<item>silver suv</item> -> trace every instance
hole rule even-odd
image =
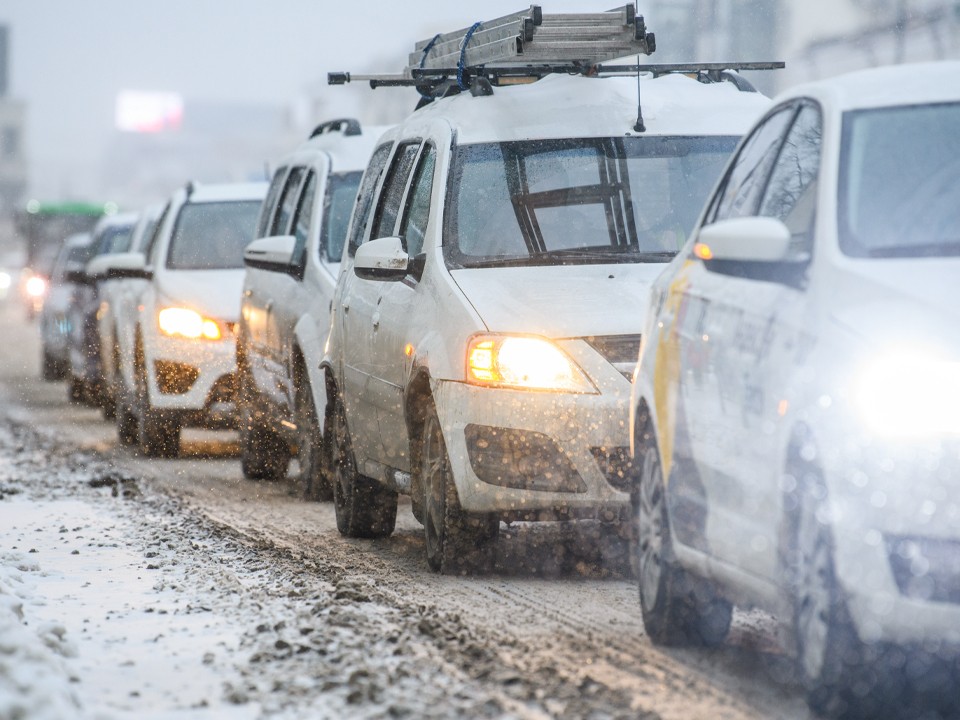
[[[320,362],[329,326],[330,306],[338,274],[345,235],[360,179],[382,128],[362,128],[355,119],[339,119],[320,124],[305,143],[283,159],[274,175],[259,218],[256,239],[245,251],[246,270],[237,338],[237,356],[240,384],[242,467],[245,476],[254,480],[284,477],[292,453],[297,453],[304,494],[315,499],[329,499],[331,491],[322,478],[317,407],[324,408],[327,402]]]

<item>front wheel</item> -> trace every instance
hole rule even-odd
[[[329,440],[334,483],[333,496],[338,529],[341,534],[349,537],[374,538],[389,536],[395,528],[397,509],[397,493],[374,480],[358,473],[342,399],[336,393],[333,403],[331,436]]]
[[[295,398],[295,407],[297,427],[298,462],[300,467],[300,483],[306,499],[318,501],[328,501],[332,499],[333,491],[326,465],[323,439],[313,398],[311,386],[304,370],[297,384]]]
[[[162,417],[158,411],[150,406],[147,387],[147,381],[142,368],[137,379],[136,406],[137,438],[140,450],[146,457],[175,457],[179,454],[180,446],[180,424],[173,419]]]
[[[420,464],[420,486],[423,492],[423,514],[427,560],[431,568],[444,574],[464,574],[474,571],[489,571],[493,565],[500,520],[493,514],[477,514],[464,512],[460,505],[436,409],[431,406],[426,413],[419,454]]]
[[[806,488],[801,498],[796,527],[798,567],[794,621],[798,661],[808,692],[807,702],[813,710],[830,718],[854,714],[870,716],[882,708],[874,706],[864,714],[865,703],[879,699],[875,679],[871,678],[870,658],[851,621],[835,572],[832,535],[829,526],[821,516],[822,501],[816,499],[810,488]]]
[[[646,632],[654,643],[669,645],[717,645],[726,638],[732,618],[732,605],[716,594],[708,583],[689,574],[675,562],[665,489],[659,455],[656,446],[652,444],[644,451],[638,486],[634,495],[634,523],[633,536],[636,540],[636,565],[642,614]]]

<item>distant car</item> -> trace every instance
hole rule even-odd
[[[235,336],[243,277],[243,250],[254,237],[258,214],[267,189],[267,183],[190,184],[173,194],[162,212],[145,258],[138,253],[119,254],[102,269],[109,278],[138,277],[148,280],[137,300],[137,322],[133,330],[134,345],[131,357],[120,356],[122,377],[132,379],[132,397],[118,398],[118,422],[121,434],[129,430],[129,423],[135,419],[140,450],[147,456],[175,456],[179,450],[182,427],[237,428],[236,396],[237,392]]]
[[[292,450],[297,451],[304,494],[315,499],[330,499],[332,490],[322,469],[320,417],[324,417],[326,387],[320,364],[329,327],[330,310],[347,228],[363,170],[383,128],[362,128],[355,119],[329,121],[317,127],[309,139],[279,163],[260,216],[257,238],[245,251],[246,272],[237,337],[237,351],[242,420],[240,425],[243,473],[250,478],[284,477]]]
[[[91,262],[87,269],[90,274],[97,278],[100,301],[97,314],[100,354],[100,365],[104,391],[117,416],[119,440],[123,445],[135,445],[137,441],[136,424],[129,401],[122,402],[132,394],[133,377],[125,378],[120,370],[122,366],[121,357],[132,358],[139,296],[147,281],[142,278],[110,278],[106,270],[131,259],[138,264],[142,264],[156,230],[157,220],[164,206],[158,204],[147,207],[138,214],[131,235],[129,247],[122,257],[118,254],[103,255]]]
[[[646,631],[655,642],[719,642],[729,627],[731,604],[760,605],[792,620],[802,675],[813,709],[830,714],[877,715],[885,694],[870,678],[885,656],[894,667],[912,666],[908,649],[920,652],[920,665],[960,651],[960,348],[956,330],[960,316],[960,62],[879,68],[797,87],[783,94],[740,145],[685,247],[653,286],[632,402],[632,434],[640,471],[634,494],[641,605]]]
[[[136,217],[133,213],[122,213],[101,217],[91,233],[90,259],[87,266],[80,270],[68,272],[68,277],[77,284],[68,311],[69,319],[68,354],[69,358],[68,379],[70,399],[103,408],[108,417],[112,417],[113,401],[104,384],[100,363],[100,347],[99,328],[97,319],[100,303],[97,269],[98,258],[127,250]]]
[[[614,534],[628,514],[628,402],[646,290],[678,248],[741,133],[767,106],[769,99],[726,82],[709,84],[678,75],[645,80],[643,94],[648,120],[644,132],[636,131],[636,79],[551,76],[532,83],[434,100],[382,137],[361,183],[334,301],[327,355],[329,438],[338,529],[347,536],[383,536],[394,530],[398,492],[410,493],[415,516],[424,524],[426,557],[431,568],[449,574],[490,567],[501,520],[599,519]]]
[[[91,253],[91,237],[89,233],[78,233],[67,238],[62,246],[52,271],[50,289],[47,299],[40,311],[39,321],[42,351],[41,368],[42,378],[47,381],[62,380],[67,377],[69,366],[68,342],[70,333],[70,318],[68,313],[78,286],[68,279],[69,274],[82,272]]]

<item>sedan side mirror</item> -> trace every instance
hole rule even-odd
[[[100,269],[100,277],[107,279],[127,279],[131,278],[146,279],[151,279],[153,275],[152,271],[146,267],[146,257],[140,252],[127,252],[105,255],[94,259],[88,266],[88,270],[96,263],[95,269]]]
[[[354,272],[360,278],[369,280],[394,281],[403,279],[409,273],[409,258],[401,237],[384,237],[364,243],[357,249],[354,259]]]
[[[693,251],[694,255],[702,261],[707,270],[718,273],[751,279],[797,285],[807,264],[807,258],[791,256],[791,233],[787,226],[778,219],[767,217],[743,217],[724,220],[702,227],[699,232]]]

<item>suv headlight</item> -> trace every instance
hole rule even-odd
[[[191,339],[199,339],[218,340],[222,338],[223,334],[217,321],[204,317],[195,311],[187,308],[169,307],[161,310],[158,314],[158,326],[164,334],[172,336],[179,336]]]
[[[879,358],[867,367],[857,381],[856,394],[857,404],[865,422],[870,429],[882,435],[911,436],[960,433],[960,363],[941,360],[935,357],[920,355],[892,355]]]
[[[547,390],[580,393],[597,393],[596,389],[580,368],[555,344],[545,339],[525,336],[507,336],[479,335],[470,339],[467,349],[467,380],[472,384],[532,390]]]

